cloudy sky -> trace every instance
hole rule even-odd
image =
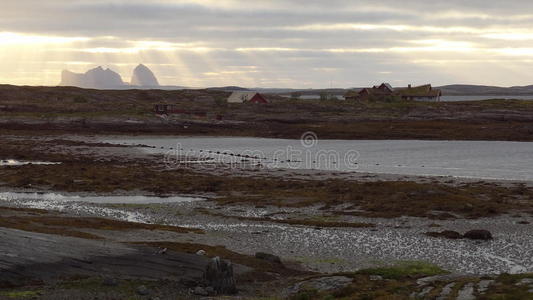
[[[456,0],[438,1],[416,0],[244,0],[0,0],[0,83],[39,85],[57,85],[63,68],[80,73],[100,65],[118,71],[126,82],[130,80],[132,69],[139,63],[144,63],[154,71],[162,84],[200,87],[228,85],[255,87],[342,87],[365,86],[385,81],[395,85],[432,83],[436,85],[456,83],[482,84],[506,86],[533,84],[533,11],[533,0]]]

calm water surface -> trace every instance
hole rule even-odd
[[[138,148],[148,152],[165,154],[167,161],[172,164],[181,161],[189,163],[197,157],[211,162],[216,161],[237,164],[243,163],[272,168],[315,169],[335,171],[380,173],[412,175],[447,176],[490,179],[533,180],[533,142],[478,141],[432,141],[410,140],[321,140],[309,142],[304,146],[300,140],[232,137],[134,137],[136,138],[104,140],[111,143],[140,144],[153,146],[156,148]]]
[[[166,197],[144,196],[87,196],[65,195],[54,193],[34,193],[12,192],[0,192],[0,200],[8,201],[21,200],[67,202],[80,202],[106,204],[143,204],[166,203],[174,203],[200,201],[204,200],[206,198],[178,196]]]

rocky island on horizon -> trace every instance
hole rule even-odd
[[[150,87],[160,87],[159,83],[153,72],[146,66],[141,64],[140,64],[134,69],[131,81],[129,84],[123,81],[121,75],[109,68],[105,69],[101,66],[91,69],[84,73],[75,73],[67,70],[63,70],[61,76],[61,81],[58,86],[72,86],[84,88],[105,89],[120,89],[126,87],[139,87],[143,88]]]

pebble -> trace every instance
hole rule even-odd
[[[262,252],[259,252],[255,253],[255,258],[264,260],[275,263],[281,264],[281,260],[280,257],[272,254]]]
[[[206,255],[206,251],[202,250],[198,250],[196,253],[196,255],[205,256]]]
[[[483,280],[479,282],[477,286],[477,289],[479,293],[483,294],[488,290],[489,286],[493,284],[494,282],[494,280]]]
[[[144,296],[149,295],[150,292],[149,291],[146,287],[147,286],[142,285],[140,286],[136,289],[137,294]]]
[[[345,287],[349,285],[353,282],[353,279],[348,277],[342,276],[331,276],[329,277],[325,277],[312,279],[305,281],[299,283],[288,289],[286,292],[288,295],[292,295],[304,290],[309,290],[326,291],[340,289]]]
[[[430,293],[433,289],[433,287],[429,286],[430,287],[426,287],[419,293],[418,293],[417,297],[419,298],[423,298]]]
[[[209,293],[202,287],[199,286],[197,287],[193,290],[193,294],[200,296],[209,296]]]
[[[533,284],[533,279],[531,278],[525,278],[521,280],[515,285],[529,285]]]
[[[102,282],[103,285],[106,286],[118,286],[118,281],[114,278],[109,277],[105,277]]]
[[[443,300],[448,299],[448,297],[451,293],[453,289],[453,287],[457,284],[454,282],[447,284],[442,290],[440,294],[437,298],[437,300]]]
[[[468,283],[459,290],[458,295],[456,299],[459,300],[474,300],[476,299],[474,295],[474,287],[473,283]]]
[[[434,283],[438,281],[448,281],[460,279],[464,277],[465,276],[460,275],[449,274],[445,275],[438,275],[426,277],[421,278],[417,280],[417,284],[420,286],[427,285],[431,283]]]
[[[206,292],[210,295],[215,295],[216,293],[216,292],[213,287],[210,286],[205,288]]]

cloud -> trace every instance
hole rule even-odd
[[[0,69],[0,80],[7,83],[56,84],[63,67],[79,72],[96,65],[110,66],[129,78],[131,66],[142,62],[148,64],[165,84],[199,86],[240,85],[328,87],[332,82],[337,86],[361,86],[386,81],[445,84],[468,80],[473,83],[507,85],[530,84],[522,74],[532,67],[530,42],[533,36],[533,1],[461,0],[436,1],[408,0],[400,2],[394,0],[280,0],[258,1],[223,0],[55,0],[45,1],[23,0],[3,0],[0,22],[0,58],[4,62]],[[254,70],[238,69],[234,67],[254,66]]]

